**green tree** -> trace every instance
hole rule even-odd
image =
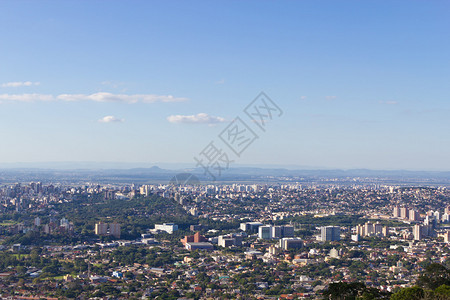
[[[426,267],[425,273],[418,278],[417,283],[419,286],[433,290],[443,285],[450,285],[450,271],[444,266],[437,263],[433,263]]]
[[[355,298],[366,289],[364,283],[359,282],[350,283],[340,282],[337,283],[331,283],[327,289],[323,293],[324,299],[337,299],[335,300],[342,299],[348,300],[357,299]]]
[[[434,292],[436,296],[440,296],[447,299],[450,299],[450,286],[444,284],[435,289]]]
[[[337,283],[331,283],[327,289],[323,293],[324,299],[347,300],[361,300],[384,299],[389,299],[389,293],[383,292],[375,288],[370,288],[366,287],[364,283],[360,282],[347,283],[343,282],[339,282]]]
[[[425,291],[421,288],[416,286],[414,287],[406,288],[402,289],[396,293],[391,296],[390,300],[419,300],[424,298],[425,296]]]

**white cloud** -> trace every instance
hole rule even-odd
[[[53,95],[43,94],[0,94],[0,100],[14,102],[27,102],[46,101],[54,101],[55,99]]]
[[[36,82],[27,81],[23,82],[9,82],[1,84],[2,87],[14,87],[31,86],[35,86],[40,85],[40,82]]]
[[[122,94],[116,94],[104,92],[98,92],[100,93],[88,94],[61,94],[56,96],[39,94],[0,94],[0,100],[15,102],[24,102],[47,101],[57,100],[62,101],[82,101],[105,102],[112,102],[135,103],[141,102],[142,103],[169,102],[180,102],[187,101],[187,98],[177,97],[170,95],[139,94],[132,95]]]
[[[100,93],[89,94],[91,95],[81,94],[62,94],[57,96],[58,100],[69,101],[83,101],[106,102],[115,102],[136,103],[140,102],[144,103],[167,102],[182,102],[187,100],[187,98],[175,97],[171,95],[138,94],[133,95],[121,94],[116,94],[105,92],[98,92]]]
[[[307,96],[301,96],[300,99],[302,100],[306,100],[307,98]]]
[[[198,124],[214,124],[221,123],[226,121],[224,118],[215,116],[211,116],[205,113],[199,113],[195,115],[172,115],[168,117],[167,118],[168,121],[172,123],[179,123]]]
[[[333,100],[337,98],[337,96],[326,96],[326,99],[329,100]]]
[[[114,116],[106,116],[98,120],[98,122],[103,123],[121,123],[125,121],[124,119],[121,119]]]
[[[216,81],[215,84],[224,84],[225,83],[225,79],[223,79]]]

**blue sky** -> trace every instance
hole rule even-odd
[[[209,142],[218,140],[218,135],[263,90],[284,112],[269,123],[266,131],[234,161],[239,164],[305,166],[309,167],[431,170],[450,170],[450,84],[450,21],[448,14],[450,3],[446,1],[332,1],[0,1],[0,163],[20,162],[87,161],[189,163]]]

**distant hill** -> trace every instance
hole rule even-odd
[[[76,164],[77,168],[63,168],[71,165],[67,163],[50,163],[49,165],[31,166],[24,164],[0,164],[0,182],[26,182],[31,181],[64,182],[93,182],[116,183],[167,183],[175,176],[180,173],[191,173],[195,175],[203,182],[210,182],[211,178],[205,175],[205,171],[201,168],[189,168],[168,169],[155,165],[130,168],[100,168],[101,164],[90,165],[84,163]],[[388,184],[394,184],[398,183],[407,184],[450,185],[450,172],[428,171],[386,170],[353,169],[349,170],[333,169],[329,170],[321,169],[302,169],[246,167],[235,167],[223,171],[221,175],[217,177],[217,182],[281,182],[285,181],[302,182],[325,182],[338,179],[340,184],[353,184],[357,182],[374,182]],[[55,164],[60,167],[55,169]]]

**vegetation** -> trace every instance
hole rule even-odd
[[[324,299],[347,300],[356,300],[385,299],[389,299],[389,293],[382,292],[377,289],[367,287],[364,283],[360,282],[347,283],[343,282],[337,283],[331,283],[327,289],[323,293]]]

